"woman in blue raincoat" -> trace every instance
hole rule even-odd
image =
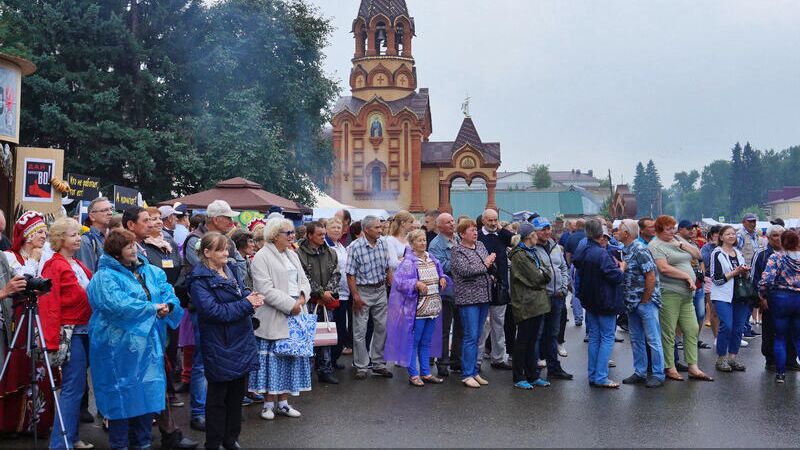
[[[89,300],[93,313],[89,323],[91,372],[97,407],[109,421],[109,442],[111,448],[144,448],[150,446],[153,415],[164,409],[166,382],[163,351],[166,344],[166,326],[177,328],[183,312],[171,286],[167,282],[165,273],[137,256],[134,233],[126,230],[114,230],[105,241],[103,254],[99,262],[99,268],[88,287]]]

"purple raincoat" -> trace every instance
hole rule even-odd
[[[416,311],[419,295],[416,289],[416,283],[419,279],[417,266],[418,258],[410,248],[406,247],[405,257],[396,270],[394,274],[390,295],[388,300],[387,333],[384,352],[384,357],[387,362],[393,362],[404,367],[409,367],[413,340],[413,333],[416,317]],[[442,353],[442,317],[440,313],[435,320],[435,328],[431,344],[431,356],[440,357]],[[449,285],[453,282],[442,270],[440,264],[431,254],[427,255],[435,264],[440,278],[444,277]]]

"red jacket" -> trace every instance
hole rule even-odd
[[[59,253],[55,253],[53,257],[45,263],[42,272],[42,277],[51,279],[53,284],[51,292],[42,296],[39,301],[39,307],[45,342],[48,350],[58,350],[60,339],[60,325],[84,325],[88,323],[92,313],[86,290],[81,287],[75,274],[69,262]],[[81,262],[76,259],[77,263],[91,280],[92,274]]]

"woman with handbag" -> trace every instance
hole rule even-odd
[[[195,266],[187,282],[191,293],[192,302],[198,315],[198,323],[201,349],[208,386],[206,402],[206,414],[211,420],[206,421],[206,437],[205,448],[216,449],[222,446],[226,449],[237,449],[237,441],[241,430],[242,402],[246,392],[248,373],[258,368],[256,342],[253,331],[252,317],[256,310],[264,304],[264,296],[247,289],[241,279],[228,266],[228,239],[218,232],[209,232],[201,239],[198,254],[200,263]]]
[[[298,356],[279,344],[290,337],[290,321],[294,335],[305,333],[302,329],[294,328],[297,316],[303,315],[305,302],[310,296],[310,284],[297,255],[291,248],[295,232],[292,222],[282,218],[273,218],[268,221],[264,228],[265,245],[256,254],[251,265],[254,289],[265,297],[264,306],[259,308],[255,315],[259,325],[255,330],[258,353],[258,369],[251,374],[249,381],[249,391],[268,395],[260,416],[266,420],[273,420],[276,413],[289,417],[300,417],[301,413],[288,404],[288,395],[299,396],[300,391],[311,391],[311,364],[309,356]]]
[[[423,387],[426,383],[440,384],[444,381],[430,373],[430,357],[441,357],[442,346],[441,339],[432,340],[432,336],[441,336],[442,330],[441,312],[442,308],[441,298],[439,292],[447,287],[448,279],[437,260],[426,251],[427,245],[425,230],[417,229],[408,234],[408,241],[411,246],[394,274],[391,293],[388,300],[387,335],[384,354],[387,361],[393,361],[408,368],[409,382],[412,386]]]
[[[469,218],[460,220],[457,226],[457,231],[461,238],[460,244],[451,248],[451,269],[453,276],[455,295],[454,302],[458,307],[462,322],[463,333],[462,352],[462,384],[473,389],[489,383],[478,372],[477,358],[478,354],[479,338],[488,314],[492,283],[490,272],[496,258],[496,253],[488,254],[485,245],[477,240],[478,236],[477,225],[475,221]]]
[[[800,239],[797,232],[789,230],[781,234],[781,241],[782,251],[772,254],[769,258],[759,284],[759,289],[762,295],[768,299],[768,306],[774,323],[775,333],[774,351],[776,368],[776,383],[785,383],[785,372],[787,356],[786,339],[794,338],[795,348],[800,348]]]
[[[719,320],[719,328],[717,337],[716,348],[718,357],[714,367],[721,372],[745,371],[747,367],[736,359],[744,330],[745,323],[750,313],[749,303],[755,294],[748,276],[750,269],[745,263],[742,253],[735,247],[737,242],[735,229],[731,226],[724,226],[720,231],[718,245],[711,254],[711,276],[712,280],[711,295],[711,300]]]
[[[84,443],[79,436],[79,421],[80,403],[86,387],[86,378],[89,346],[88,323],[92,313],[86,290],[92,277],[91,271],[75,258],[81,244],[79,223],[70,217],[56,220],[51,227],[49,239],[51,247],[55,253],[43,266],[42,277],[51,279],[53,286],[50,292],[40,297],[39,306],[45,344],[51,355],[51,365],[61,367],[62,382],[59,400],[67,441],[73,448],[80,449],[94,448],[92,444]],[[51,436],[50,448],[66,448],[60,422],[56,416]]]

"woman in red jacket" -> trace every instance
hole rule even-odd
[[[62,367],[62,384],[59,399],[67,441],[77,450],[94,447],[80,440],[78,432],[80,405],[86,386],[86,376],[88,365],[88,323],[91,316],[91,311],[86,290],[91,278],[91,272],[74,256],[80,248],[80,224],[72,218],[62,218],[53,223],[50,229],[50,244],[55,253],[53,257],[44,264],[41,277],[52,279],[52,291],[40,298],[40,312],[46,348],[50,352],[52,365]],[[65,448],[65,442],[58,417],[55,419],[49,448]]]

